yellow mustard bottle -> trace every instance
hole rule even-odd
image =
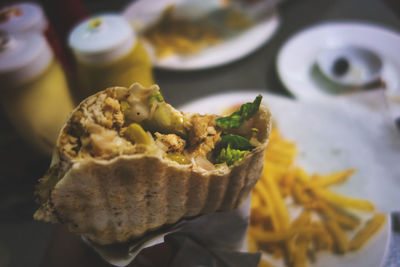
[[[135,34],[129,22],[122,15],[104,14],[84,21],[75,27],[72,31],[69,37],[69,44],[74,53],[77,64],[79,90],[76,94],[80,100],[105,88],[113,86],[123,86],[127,87],[136,81],[147,87],[154,83],[150,58],[142,44]]]
[[[53,149],[60,129],[74,106],[63,70],[60,64],[54,57],[52,51],[44,37],[39,33],[27,33],[20,35],[11,35],[3,33],[0,36],[0,84],[2,85],[0,89],[0,96],[2,108],[18,133],[30,144],[40,152],[50,155]]]

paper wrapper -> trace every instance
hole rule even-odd
[[[246,253],[246,235],[250,213],[250,197],[237,209],[230,212],[218,212],[188,220],[182,220],[176,224],[163,229],[146,234],[143,238],[127,243],[116,245],[103,246],[95,244],[84,238],[81,238],[100,255],[104,260],[113,265],[118,266],[126,266],[145,248],[159,244],[165,241],[173,243],[174,247],[178,247],[175,257],[169,266],[173,267],[184,266],[221,266],[240,267],[242,266],[255,267],[259,264],[260,257],[259,253],[254,254]]]

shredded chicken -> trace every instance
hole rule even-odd
[[[94,156],[102,157],[106,155],[111,156],[119,153],[123,151],[125,147],[133,146],[130,142],[118,136],[118,133],[114,130],[110,130],[102,127],[96,124],[88,125],[88,130],[90,134],[89,138],[90,140],[90,146],[91,148],[90,153]]]
[[[189,151],[193,157],[203,156],[206,157],[210,151],[214,148],[216,143],[219,141],[220,137],[221,131],[216,129],[215,119],[215,115],[204,115],[194,114],[191,118],[191,128],[189,131]]]
[[[71,119],[70,125],[68,127],[68,134],[64,135],[61,141],[62,146],[65,152],[72,157],[83,156],[88,153],[92,155],[101,157],[106,155],[111,156],[117,153],[125,153],[132,145],[124,139],[118,136],[118,130],[124,123],[124,117],[121,111],[119,101],[113,98],[113,92],[109,91],[105,91],[104,93],[100,94],[95,98],[81,106]]]
[[[61,140],[63,149],[69,156],[81,158],[89,156],[101,158],[108,158],[123,154],[128,154],[141,153],[140,148],[124,137],[122,133],[126,127],[126,121],[125,114],[121,111],[120,100],[118,97],[118,90],[107,90],[103,93],[99,94],[82,105],[71,120],[66,133]],[[154,133],[155,137],[153,141],[163,153],[177,153],[182,155],[187,158],[195,159],[195,165],[205,169],[212,169],[213,165],[209,160],[211,155],[210,153],[220,139],[221,130],[216,127],[214,115],[205,115],[193,114],[185,127],[187,134],[185,139],[176,134],[162,134],[158,132]],[[131,102],[131,111],[137,111],[137,109],[132,108]],[[124,95],[122,99],[127,99],[128,95]]]
[[[202,142],[191,151],[191,153],[193,157],[202,156],[209,158],[209,152],[211,152],[214,148],[216,144],[220,139],[220,136],[221,132],[219,132],[214,135],[210,135],[205,138],[203,142]]]
[[[114,123],[119,126],[122,126],[124,122],[124,117],[121,111],[119,102],[115,99],[108,97],[107,97],[103,106],[104,117],[106,118],[107,126],[111,128]]]
[[[156,142],[157,144],[161,143],[161,148],[166,152],[171,152],[182,153],[185,147],[186,143],[186,141],[177,135],[175,134],[163,134],[156,132],[155,135],[157,139]]]
[[[105,93],[98,95],[95,101],[89,102],[88,101],[87,105],[82,106],[82,111],[85,116],[81,118],[80,124],[87,125],[94,122],[102,126],[107,128],[111,128],[115,126],[121,127],[124,122],[124,117],[120,109],[120,105],[118,100],[114,99],[109,95],[107,91]]]
[[[70,136],[72,135],[67,135],[64,140],[65,144],[63,147],[63,149],[67,152],[69,156],[76,156],[77,152],[77,149],[79,149],[79,139],[76,137]]]

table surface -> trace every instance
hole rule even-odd
[[[155,79],[160,86],[167,101],[173,105],[181,105],[187,102],[210,94],[236,90],[265,90],[273,93],[290,96],[278,79],[275,66],[276,56],[280,48],[288,38],[298,31],[308,26],[321,22],[339,20],[353,20],[379,24],[400,31],[400,5],[394,0],[390,1],[368,0],[286,0],[279,8],[281,23],[274,37],[267,43],[249,56],[231,64],[206,70],[181,72],[161,70],[155,70]],[[17,180],[13,185],[5,181],[4,172],[0,174],[0,267],[39,266],[45,254],[48,242],[56,226],[32,221],[31,217],[35,208],[33,201],[20,201],[20,199],[31,199],[35,178],[43,172],[50,160],[46,158],[36,158],[34,166],[22,166],[21,168],[32,168],[34,176],[23,181]],[[120,11],[131,1],[121,0],[105,1],[85,0],[85,4],[91,13],[96,13],[108,11]],[[394,232],[392,239],[392,246],[385,266],[400,266],[400,238],[398,233]],[[398,224],[396,230],[400,230]]]

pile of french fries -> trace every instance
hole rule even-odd
[[[144,35],[145,39],[149,41],[155,50],[155,54],[157,58],[162,59],[176,54],[179,55],[190,55],[198,53],[206,47],[215,45],[221,43],[222,38],[218,32],[212,27],[204,23],[194,22],[184,18],[176,18],[174,15],[175,5],[170,5],[165,9],[157,22],[145,30]]]
[[[343,183],[351,177],[355,170],[351,169],[330,173],[325,175],[315,174],[311,175],[301,168],[294,165],[297,152],[295,144],[283,138],[275,126],[271,133],[270,139],[266,152],[265,166],[261,177],[254,189],[252,194],[250,224],[248,235],[248,249],[252,252],[262,251],[271,254],[276,258],[282,258],[288,266],[307,266],[308,262],[315,260],[317,251],[330,251],[341,254],[361,249],[371,237],[384,225],[386,218],[384,214],[376,213],[374,205],[369,201],[341,195],[328,189],[329,186]],[[371,219],[365,223],[354,214],[359,211],[370,213]],[[301,210],[298,216],[292,219],[288,209],[288,205],[295,206]],[[260,266],[273,266],[272,264],[262,259]]]

